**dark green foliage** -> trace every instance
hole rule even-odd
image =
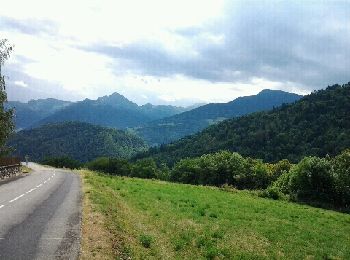
[[[7,154],[9,151],[5,144],[9,136],[12,132],[14,127],[12,120],[13,111],[5,109],[5,102],[7,102],[7,96],[5,90],[5,78],[2,74],[2,67],[4,63],[9,57],[10,53],[12,50],[12,46],[9,45],[7,39],[0,39],[0,157]]]
[[[277,186],[271,186],[269,187],[263,191],[262,192],[260,195],[262,197],[268,198],[276,200],[281,199],[285,196],[284,195]]]
[[[86,164],[86,167],[91,170],[103,172],[108,173],[112,175],[126,176],[130,176],[131,174],[131,166],[128,161],[124,159],[114,158],[100,157]]]
[[[240,189],[256,190],[257,195],[273,199],[291,199],[298,202],[308,203],[317,206],[341,209],[350,209],[350,149],[332,159],[328,155],[326,158],[306,157],[294,166],[287,160],[282,160],[274,164],[265,163],[261,160],[243,157],[237,153],[225,151],[204,155],[200,157],[182,159],[170,169],[164,163],[159,168],[153,159],[147,158],[131,163],[124,160],[107,158],[99,158],[86,165],[90,169],[121,176],[128,176],[148,179],[152,178],[188,184],[218,186],[230,190],[234,187]],[[206,211],[202,208],[198,213],[204,216]]]
[[[153,178],[157,178],[158,174],[158,168],[154,160],[150,158],[146,158],[148,159],[143,159],[138,161],[134,163],[132,167],[132,171],[131,176],[134,177],[144,178],[148,179]]]
[[[346,209],[350,208],[350,150],[346,150],[339,155],[331,159],[328,155],[326,158],[311,157],[307,157],[302,160],[296,165],[291,168],[289,172],[285,172],[266,190],[265,195],[270,198],[271,192],[279,192],[290,197],[293,200],[322,205]]]
[[[152,241],[152,237],[148,235],[143,235],[145,234],[141,235],[139,239],[141,244],[142,244],[142,246],[146,248],[150,248],[151,246]]]
[[[272,176],[271,176],[273,180],[277,180],[282,174],[287,173],[288,173],[292,166],[292,165],[288,160],[284,159],[274,164],[269,165],[270,167]]]
[[[272,175],[270,170],[268,166],[261,161],[263,160],[259,160],[248,158],[247,158],[245,163],[246,165],[246,169],[239,175],[235,176],[235,181],[233,184],[237,187],[243,189],[264,189],[268,187],[268,186],[272,181]]]
[[[326,159],[315,157],[306,157],[300,162],[290,170],[289,185],[289,192],[296,200],[305,201],[319,201],[332,202],[332,198],[334,193],[334,182],[333,173],[332,169],[331,162]]]
[[[207,127],[212,124],[222,121],[222,120],[240,116],[254,112],[268,110],[281,105],[284,103],[291,103],[301,98],[300,95],[274,90],[262,90],[259,94],[251,96],[241,97],[227,103],[207,104],[186,112],[148,123],[146,125],[136,129],[136,132],[148,142],[152,146],[171,142],[179,139],[187,135],[193,134]]]
[[[138,137],[120,130],[91,125],[86,123],[70,122],[65,123],[52,124],[29,130],[24,130],[17,133],[10,139],[9,143],[15,150],[14,154],[23,158],[25,155],[29,155],[31,161],[40,161],[47,157],[57,157],[68,156],[76,160],[83,162],[89,161],[102,156],[123,158],[127,158],[138,152],[146,149],[145,143]]]
[[[86,166],[88,169],[102,172],[107,173],[112,175],[136,177],[149,179],[150,178],[164,179],[168,179],[168,169],[162,167],[163,172],[160,171],[153,159],[146,159],[140,160],[132,164],[130,164],[127,160],[116,158],[112,158],[102,157],[94,160],[86,164]]]
[[[58,168],[63,168],[78,169],[82,166],[80,162],[76,160],[70,158],[66,156],[65,157],[47,158],[42,161],[41,160],[41,164],[48,165]]]
[[[269,167],[260,160],[256,160],[249,158],[244,158],[239,154],[226,151],[205,155],[195,158],[190,158],[184,159],[176,163],[171,173],[171,180],[173,181],[192,184],[220,186],[226,184],[234,186],[241,189],[262,189],[267,187],[273,180]]]
[[[292,104],[276,108],[268,112],[260,112],[225,121],[210,127],[199,133],[170,144],[150,149],[147,153],[138,155],[137,158],[152,157],[159,162],[164,162],[171,165],[183,158],[199,156],[203,154],[211,153],[221,150],[228,150],[255,158],[260,158],[268,162],[276,162],[283,159],[287,159],[292,162],[296,162],[307,156],[316,156],[323,157],[327,154],[334,156],[350,146],[350,83],[342,86],[336,85],[313,93]]]
[[[335,157],[332,161],[332,163],[334,171],[334,177],[335,187],[337,195],[336,200],[337,203],[344,206],[345,207],[350,208],[350,150],[346,150],[341,154]]]

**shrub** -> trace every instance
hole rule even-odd
[[[294,198],[298,200],[309,201],[331,202],[334,195],[334,179],[332,167],[330,160],[323,159],[316,157],[306,157],[290,170],[289,185],[289,191]]]
[[[280,199],[285,198],[285,195],[280,191],[278,187],[274,186],[269,186],[269,187],[260,193],[259,196],[276,200]]]
[[[342,206],[348,208],[350,207],[350,150],[346,150],[339,155],[335,157],[332,161],[333,166],[334,170],[335,188],[337,194],[336,195],[336,201],[339,206]]]
[[[126,176],[130,176],[131,172],[131,167],[128,161],[124,159],[114,158],[100,157],[86,164],[86,167],[91,170],[99,171],[111,174],[112,175]]]
[[[62,157],[57,157],[47,158],[42,161],[41,164],[48,165],[59,168],[63,168],[78,169],[81,167],[81,163],[78,161],[66,156]]]
[[[271,180],[274,181],[278,179],[282,174],[287,173],[289,172],[292,166],[292,165],[287,159],[283,159],[275,164],[272,164],[270,170],[271,168]]]
[[[290,194],[290,178],[291,176],[289,172],[284,172],[272,185],[272,187],[274,187],[284,194]]]
[[[142,244],[142,246],[146,248],[150,248],[151,246],[152,241],[152,237],[148,235],[143,235],[145,234],[141,235],[139,239],[141,244]]]
[[[231,185],[243,189],[262,189],[267,187],[272,181],[270,168],[260,160],[250,159],[251,158],[246,159],[237,153],[233,153],[226,151],[223,151],[212,154],[203,155],[202,157],[182,159],[180,162],[176,163],[171,172],[171,180],[184,183],[206,185],[211,185],[220,186],[226,184]]]
[[[188,159],[183,159],[176,163],[171,172],[170,176],[170,180],[183,183],[194,184],[200,184],[198,176],[200,175],[200,171],[201,171],[199,164],[199,158],[195,158],[191,159],[187,158]]]
[[[107,172],[109,160],[109,158],[105,157],[99,157],[101,158],[96,158],[96,159],[86,164],[86,167],[91,170],[98,171]]]
[[[157,166],[154,160],[150,158],[146,158],[146,159],[139,160],[135,162],[132,166],[131,176],[133,177],[146,178],[148,179],[153,178],[157,178],[158,175],[159,177],[159,171]]]
[[[234,186],[235,186],[241,189],[265,189],[271,182],[270,174],[270,170],[269,167],[260,160],[253,159],[249,158],[245,159],[244,169],[240,169],[240,173],[234,176]]]

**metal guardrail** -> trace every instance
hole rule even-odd
[[[5,178],[14,176],[21,172],[21,160],[18,158],[0,158],[0,179],[4,179]]]

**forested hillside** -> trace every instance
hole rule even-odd
[[[284,103],[290,103],[300,99],[302,96],[295,94],[277,90],[269,90],[265,89],[256,95],[241,97],[227,103],[216,103],[208,104],[180,114],[148,123],[144,126],[136,129],[137,134],[144,138],[150,145],[156,145],[168,143],[172,141],[177,140],[187,135],[193,134],[217,122],[227,119],[240,116],[254,112],[268,110],[281,105]]]
[[[147,146],[140,138],[124,131],[91,125],[86,123],[70,122],[65,123],[51,124],[29,130],[24,130],[17,133],[9,140],[9,145],[15,149],[13,154],[22,158],[26,155],[29,155],[31,161],[40,161],[47,157],[53,157],[68,156],[82,162],[88,161],[101,156],[111,156],[121,158],[127,158],[138,152],[145,150]]]
[[[74,121],[85,122],[98,125],[123,129],[126,128],[139,126],[151,121],[167,116],[170,116],[185,111],[186,108],[170,106],[157,106],[149,105],[139,106],[118,93],[111,94],[113,95],[101,97],[96,100],[91,100],[87,99],[83,101],[77,102],[45,118],[36,124],[36,126],[52,123]]]
[[[146,153],[138,155],[137,158],[148,157],[153,157],[159,162],[164,162],[172,164],[182,158],[193,157],[225,149],[237,152],[243,155],[262,159],[269,162],[274,162],[282,159],[286,159],[295,162],[308,155],[323,156],[327,154],[334,155],[339,153],[343,150],[350,147],[350,83],[341,86],[336,84],[324,90],[316,91],[293,104],[285,105],[267,112],[260,112],[224,121],[192,136],[186,137],[176,142],[156,148],[152,148]]]
[[[24,103],[16,101],[8,101],[5,105],[6,109],[14,108],[14,113],[15,125],[16,129],[21,129],[29,127],[34,124],[57,111],[71,104],[72,102],[59,100],[51,98],[47,98],[49,99],[44,99],[32,100],[27,103]]]

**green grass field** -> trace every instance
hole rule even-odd
[[[91,172],[83,171],[84,182],[87,187],[87,194],[92,202],[94,209],[103,213],[106,217],[106,226],[112,234],[114,246],[119,258],[126,258],[130,256],[134,259],[350,259],[350,215],[340,213],[282,201],[275,201],[257,197],[245,191],[234,191],[230,192],[217,188],[177,184],[153,180],[146,180],[121,177],[109,177]]]

